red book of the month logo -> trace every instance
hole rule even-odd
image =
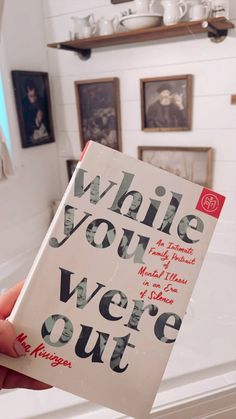
[[[216,218],[219,218],[225,199],[225,197],[210,190],[211,189],[204,188],[203,189],[196,207],[198,210]]]

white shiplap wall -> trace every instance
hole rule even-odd
[[[7,179],[1,179],[0,186],[0,232],[0,283],[8,275],[5,268],[15,269],[20,257],[25,258],[32,249],[38,248],[44,236],[52,217],[52,212],[50,206],[51,202],[58,197],[59,191],[57,153],[57,143],[46,144],[38,147],[22,148],[16,110],[14,94],[11,77],[11,70],[48,71],[47,52],[45,45],[44,28],[44,21],[41,0],[34,1],[28,0],[17,1],[13,0],[6,0],[5,4],[2,24],[0,68],[3,82],[11,141],[12,157],[14,168],[14,175]]]
[[[209,146],[214,148],[213,189],[227,196],[227,200],[210,247],[211,252],[236,255],[236,107],[230,104],[230,95],[236,92],[236,30],[230,30],[227,38],[220,44],[213,43],[204,35],[200,35],[139,44],[104,48],[92,51],[92,57],[87,61],[81,61],[75,53],[48,49],[49,70],[52,78],[52,86],[61,174],[61,186],[63,191],[67,185],[66,158],[79,158],[80,146],[74,87],[74,81],[106,77],[119,77],[120,82],[122,135],[124,153],[137,157],[137,145],[170,146]],[[140,87],[139,82],[140,78],[176,75],[178,74],[192,74],[194,78],[193,101],[193,126],[190,132],[150,133],[141,131]],[[96,20],[102,16],[111,17],[133,6],[131,2],[112,6],[110,0],[44,0],[45,27],[47,43],[69,39],[69,32],[73,30],[71,16],[85,16],[93,12]],[[230,11],[230,19],[236,23],[236,2],[231,0]]]

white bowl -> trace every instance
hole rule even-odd
[[[158,26],[160,26],[162,22],[162,16],[159,14],[133,14],[122,17],[119,22],[125,29],[132,30],[151,27]]]

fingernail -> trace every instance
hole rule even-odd
[[[25,356],[26,354],[24,347],[23,347],[19,341],[15,341],[14,345],[14,349],[15,351],[18,356]]]

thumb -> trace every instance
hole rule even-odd
[[[0,352],[4,354],[15,358],[26,354],[25,353],[23,346],[16,340],[16,336],[15,331],[13,326],[9,321],[5,320],[0,320]]]
[[[9,316],[19,295],[23,285],[23,281],[21,281],[14,286],[8,290],[3,294],[0,295],[0,319],[4,319]]]

